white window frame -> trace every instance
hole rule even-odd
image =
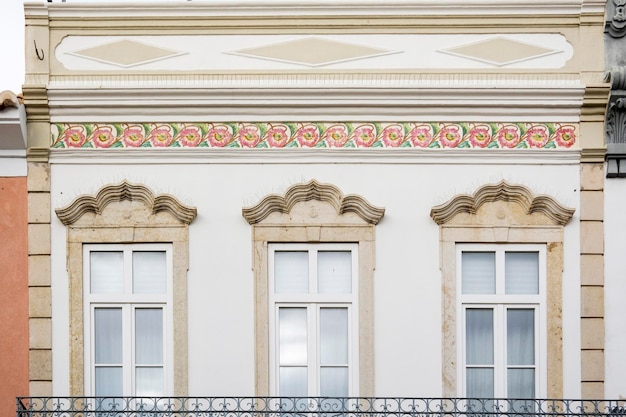
[[[135,396],[135,387],[134,370],[135,360],[134,343],[127,343],[126,340],[133,340],[135,332],[134,311],[139,308],[163,308],[163,327],[164,348],[163,355],[164,379],[163,396],[173,392],[174,371],[173,366],[173,273],[172,244],[164,243],[131,243],[127,244],[83,244],[83,264],[84,322],[84,350],[85,396],[95,396],[95,339],[95,333],[92,325],[95,321],[94,317],[96,308],[122,308],[123,325],[122,338],[124,342],[123,351],[123,396]],[[124,294],[90,294],[90,252],[124,252]],[[166,260],[166,289],[165,294],[132,294],[132,252],[155,252],[165,252]]]
[[[270,395],[274,396],[279,395],[278,331],[278,310],[282,307],[305,307],[309,310],[314,309],[315,315],[308,315],[308,335],[316,335],[308,339],[308,360],[307,369],[317,371],[308,373],[308,396],[319,397],[319,376],[320,372],[318,336],[319,332],[319,312],[321,308],[329,307],[348,308],[348,327],[349,331],[348,346],[349,387],[348,396],[353,397],[358,396],[359,382],[359,309],[358,303],[359,279],[358,273],[359,269],[358,244],[354,243],[274,243],[268,245],[269,332],[270,376]],[[274,282],[274,253],[281,251],[307,251],[309,255],[309,277],[316,277],[316,253],[322,251],[350,251],[352,256],[352,263],[351,290],[350,294],[321,294],[310,292],[314,287],[315,280],[309,280],[309,294],[276,294]]]
[[[456,345],[458,362],[457,371],[457,390],[462,398],[466,396],[466,323],[465,318],[467,309],[476,308],[489,308],[494,310],[494,398],[507,398],[506,329],[506,309],[512,308],[535,309],[535,398],[545,398],[547,391],[547,305],[546,301],[547,291],[546,283],[547,279],[547,257],[545,244],[456,244],[456,261],[457,315],[456,319],[457,327],[457,341]],[[538,294],[509,295],[504,294],[504,257],[506,252],[538,252],[539,272],[539,289]],[[462,252],[495,252],[496,262],[496,294],[462,294]]]

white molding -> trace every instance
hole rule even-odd
[[[525,150],[455,149],[433,150],[407,149],[247,149],[202,149],[198,148],[156,149],[50,149],[50,164],[85,165],[145,165],[161,164],[165,165],[214,164],[340,164],[424,164],[479,165],[578,165],[580,161],[580,149],[564,150]]]
[[[27,169],[26,150],[0,150],[0,177],[27,177]]]
[[[48,93],[51,123],[107,122],[134,122],[233,121],[252,122],[275,121],[442,121],[457,122],[472,121],[495,122],[578,122],[583,101],[584,86],[578,85],[565,87],[525,88],[521,86],[505,86],[498,88],[460,86],[436,88],[337,88],[333,89],[295,88],[269,89],[255,88],[226,89],[186,88],[173,89],[139,88],[94,90],[82,88],[68,89],[50,89]]]
[[[118,17],[151,16],[192,16],[196,17],[215,16],[299,16],[307,15],[316,16],[331,15],[364,16],[408,16],[431,15],[439,16],[478,15],[513,15],[517,14],[546,15],[580,15],[585,8],[585,12],[598,10],[597,2],[581,0],[527,0],[523,2],[515,0],[387,0],[383,2],[379,0],[272,0],[260,2],[256,0],[218,0],[207,2],[178,0],[165,7],[162,3],[115,4],[111,2],[85,3],[53,3],[48,5],[49,15],[53,18]],[[26,8],[28,14],[33,6],[29,4]]]

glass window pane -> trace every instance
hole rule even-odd
[[[507,378],[507,394],[509,398],[535,398],[535,373],[534,369],[518,369],[512,368],[508,369]]]
[[[320,308],[320,347],[321,365],[348,365],[348,308]]]
[[[493,368],[467,368],[466,373],[466,395],[470,398],[494,398],[494,377]]]
[[[495,252],[462,252],[462,294],[495,294],[496,287],[495,284]]]
[[[507,309],[507,361],[508,365],[534,365],[535,361],[535,354],[534,309]]]
[[[274,253],[274,257],[275,293],[309,293],[308,270],[309,270],[308,259],[309,254],[305,251],[293,252],[295,251],[287,252],[283,251]]]
[[[493,365],[494,361],[494,346],[493,323],[493,309],[466,309],[466,363],[469,365]]]
[[[538,252],[505,252],[505,294],[539,294],[539,256]]]
[[[102,397],[120,397],[123,395],[122,374],[122,367],[95,367],[95,396]]]
[[[322,367],[320,371],[320,396],[325,397],[347,397],[349,394],[349,372],[348,367]]]
[[[166,260],[166,251],[159,251],[157,252],[133,252],[133,292],[137,294],[166,294],[167,273]]]
[[[351,293],[351,287],[352,283],[351,279],[352,269],[352,253],[349,251],[340,251],[336,252],[326,251],[320,251],[318,254],[318,293],[343,293],[341,294]]]
[[[164,392],[164,371],[162,367],[136,367],[136,389],[135,396],[161,396]]]
[[[119,251],[114,252],[108,251],[92,251],[90,254],[90,290],[92,294],[119,293],[123,293],[123,277],[124,273],[123,258],[123,252]]]
[[[95,364],[122,364],[122,357],[123,342],[122,339],[122,308],[96,308],[94,314]]]
[[[137,364],[163,364],[163,309],[159,308],[142,308],[135,310],[135,345],[136,343],[135,355]]]
[[[306,365],[307,361],[307,308],[279,308],[279,365]]]
[[[279,395],[289,397],[304,397],[308,396],[307,369],[306,367],[280,367],[279,374]]]

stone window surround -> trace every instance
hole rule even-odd
[[[242,214],[252,227],[253,265],[255,288],[255,396],[270,396],[269,316],[268,243],[357,243],[359,254],[359,288],[358,292],[359,306],[359,396],[374,396],[374,332],[373,293],[375,258],[375,226],[383,217],[385,209],[374,207],[358,195],[343,195],[337,187],[312,180],[307,183],[293,185],[283,195],[269,194],[255,206],[243,209]]]
[[[458,195],[446,203],[433,208],[430,215],[440,227],[440,241],[442,281],[442,377],[444,397],[457,397],[457,393],[456,294],[456,247],[457,243],[546,244],[547,289],[547,310],[547,385],[546,390],[548,398],[561,398],[563,390],[563,357],[561,308],[562,304],[563,238],[563,229],[575,211],[562,206],[550,196],[542,195],[535,196],[527,187],[502,181],[497,184],[488,184],[481,187],[472,195]]]
[[[187,277],[189,249],[188,226],[196,216],[197,212],[195,208],[184,206],[173,197],[165,194],[156,196],[144,185],[135,185],[124,181],[120,184],[103,186],[95,196],[84,195],[77,198],[69,206],[56,210],[57,216],[67,228],[67,268],[69,276],[70,348],[70,396],[84,396],[84,373],[83,262],[83,245],[95,243],[101,244],[114,243],[172,243],[173,289],[173,319],[174,383],[172,395],[179,396],[186,396],[188,391],[187,284]]]

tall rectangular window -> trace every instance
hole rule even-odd
[[[172,326],[171,298],[172,276],[171,244],[132,244],[128,245],[84,245],[84,301],[85,315],[85,352],[86,394],[101,397],[143,396],[163,396],[171,389],[173,375],[171,354],[172,350],[171,332]]]
[[[457,245],[458,276],[459,324],[459,354],[460,360],[459,380],[462,385],[462,395],[471,398],[500,398],[530,399],[539,397],[545,389],[545,299],[545,245]]]
[[[322,396],[331,397],[344,397],[357,395],[358,365],[358,257],[356,244],[273,244],[269,246],[270,313],[271,367],[270,378],[273,395],[292,397]]]

